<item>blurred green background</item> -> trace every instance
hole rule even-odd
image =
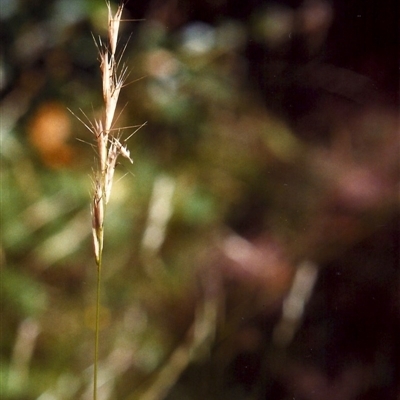
[[[125,5],[120,43],[130,75],[119,99],[117,126],[146,125],[128,141],[134,165],[120,159],[106,216],[100,342],[100,399],[212,399],[248,400],[325,399],[350,400],[395,399],[398,374],[399,272],[399,149],[396,3],[327,1],[246,2],[156,1],[138,2],[132,0]],[[98,55],[92,36],[107,38],[107,8],[104,0],[0,1],[1,35],[0,81],[1,89],[1,394],[3,399],[26,400],[91,399],[94,340],[94,316],[96,268],[92,252],[90,210],[92,174],[96,156],[91,135],[69,110],[85,121],[101,115],[102,94]]]

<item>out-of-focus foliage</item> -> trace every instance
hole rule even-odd
[[[395,377],[392,344],[396,312],[388,302],[394,301],[398,269],[394,242],[399,200],[399,137],[396,101],[383,73],[374,75],[374,62],[381,62],[380,53],[353,71],[316,60],[331,51],[326,40],[336,18],[331,2],[306,2],[296,8],[256,1],[242,17],[229,12],[228,2],[162,2],[128,3],[124,18],[131,21],[124,21],[120,46],[131,73],[120,97],[118,127],[148,123],[128,141],[134,164],[119,164],[106,218],[100,346],[100,399],[283,399],[295,396],[317,399],[353,399],[381,388],[391,395]],[[106,35],[107,8],[103,0],[2,1],[0,8],[2,47],[0,63],[1,109],[1,383],[2,399],[90,399],[94,341],[95,265],[92,252],[90,215],[91,169],[94,162],[93,139],[81,122],[101,114],[101,83],[94,37]],[[334,360],[342,369],[323,359],[327,346],[341,352],[343,342],[327,340],[341,330],[357,332],[357,310],[346,315],[347,306],[366,298],[385,331],[387,347],[378,336],[359,331],[367,344],[355,352],[350,342],[350,358]],[[290,290],[293,277],[303,264],[321,267],[322,278],[309,319],[300,312],[294,322],[281,315],[282,301]],[[315,322],[313,315],[324,321],[324,308],[342,310],[333,327]],[[305,347],[319,349],[306,369],[303,357]],[[340,382],[333,391],[322,365]],[[342,292],[333,296],[325,279],[335,282]],[[377,353],[362,359],[364,349],[376,348]],[[376,296],[380,306],[373,307],[370,298]],[[371,70],[371,80],[360,73]],[[300,305],[311,293],[297,299]],[[344,278],[339,285],[335,271]],[[376,250],[382,238],[383,251]]]

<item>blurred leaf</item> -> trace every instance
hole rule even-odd
[[[15,312],[19,314],[21,318],[32,317],[36,317],[46,309],[48,305],[48,298],[46,288],[41,282],[34,278],[18,271],[15,267],[8,266],[2,270],[2,277],[3,299],[8,308],[9,307]]]

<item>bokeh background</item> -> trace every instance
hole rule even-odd
[[[120,97],[118,126],[146,125],[128,141],[134,163],[120,161],[106,218],[100,342],[100,399],[187,400],[352,400],[399,399],[399,149],[398,2],[394,0],[298,0],[270,1],[130,0],[125,6],[120,43],[130,75]],[[91,177],[96,156],[91,135],[74,115],[91,119],[101,114],[102,97],[98,55],[92,36],[107,37],[107,8],[104,0],[0,0],[1,56],[0,60],[1,116],[1,398],[12,400],[46,400],[91,399],[96,269],[92,253],[90,211]]]

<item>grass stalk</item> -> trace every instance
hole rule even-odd
[[[115,113],[120,92],[129,73],[125,64],[121,64],[120,60],[116,55],[119,28],[124,4],[120,4],[115,14],[112,13],[110,2],[106,1],[108,12],[108,42],[103,42],[101,38],[94,40],[99,53],[100,67],[102,78],[102,88],[104,103],[104,111],[101,119],[91,121],[86,117],[86,121],[78,118],[89,130],[94,136],[97,149],[98,161],[93,180],[93,197],[91,207],[93,243],[94,252],[97,269],[96,305],[95,320],[95,339],[93,385],[93,400],[97,400],[98,392],[98,373],[101,291],[101,279],[103,252],[105,210],[110,198],[117,159],[120,155],[128,159],[132,163],[129,150],[127,149],[126,142],[140,127],[140,126],[126,139],[122,141],[122,133],[125,128],[116,129],[113,125]]]
[[[95,338],[94,361],[94,365],[93,386],[93,400],[97,400],[98,375],[98,366],[99,344],[100,318],[101,294],[101,279],[102,257],[100,253],[100,257],[97,264],[97,274],[96,297],[96,304],[95,327]]]
[[[82,112],[85,118],[80,118],[71,111],[76,117],[93,135],[95,139],[95,147],[97,151],[97,167],[94,172],[93,183],[93,195],[91,207],[93,245],[97,271],[95,326],[95,339],[93,385],[93,400],[97,400],[98,386],[99,334],[100,328],[101,290],[101,279],[103,252],[105,210],[110,198],[117,160],[120,155],[133,163],[126,143],[145,123],[140,125],[117,128],[114,125],[115,113],[120,92],[129,74],[127,66],[120,59],[126,48],[126,44],[118,58],[116,54],[119,30],[124,3],[120,3],[115,14],[112,13],[110,2],[106,1],[108,12],[108,43],[99,38],[94,40],[99,53],[100,67],[102,78],[102,88],[104,104],[104,110],[101,118],[92,121]],[[135,128],[126,139],[122,139],[123,131],[129,128]]]

